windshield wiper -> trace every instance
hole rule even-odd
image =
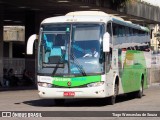
[[[80,72],[81,70],[82,75],[85,76],[86,76],[85,70],[83,68],[79,63],[77,60],[77,58],[73,55],[75,54],[71,53],[71,57],[73,58],[74,63],[78,69]]]

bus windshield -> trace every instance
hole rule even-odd
[[[103,71],[103,61],[101,60],[102,56],[101,45],[102,37],[103,25],[99,24],[82,24],[78,23],[80,24],[63,24],[53,25],[55,24],[43,25],[42,28],[41,35],[41,39],[39,47],[39,68],[40,66],[39,72],[46,72],[42,69],[50,69],[54,75],[62,74],[64,75],[68,74],[73,75],[84,75],[102,73]]]

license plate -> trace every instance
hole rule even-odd
[[[75,92],[64,92],[64,94],[62,95],[67,96],[75,96]]]

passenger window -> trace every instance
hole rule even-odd
[[[113,23],[112,27],[113,25],[113,36],[117,36],[121,37],[126,36],[126,31],[125,33],[126,29],[125,31],[125,26]]]
[[[117,24],[113,23],[112,25],[113,31],[113,36],[117,36],[118,34],[117,28]]]
[[[129,28],[129,35],[132,36],[133,34],[133,29],[131,28]]]

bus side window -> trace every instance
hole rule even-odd
[[[126,33],[125,33],[128,38],[129,36],[129,27],[125,27],[125,29]]]
[[[113,23],[112,26],[113,34],[114,38],[116,36],[118,36],[117,25],[118,24]]]
[[[133,36],[133,29],[131,28],[129,28],[129,35],[132,36]]]
[[[120,37],[124,37],[126,35],[125,32],[125,26],[121,25],[119,25],[119,35]]]

